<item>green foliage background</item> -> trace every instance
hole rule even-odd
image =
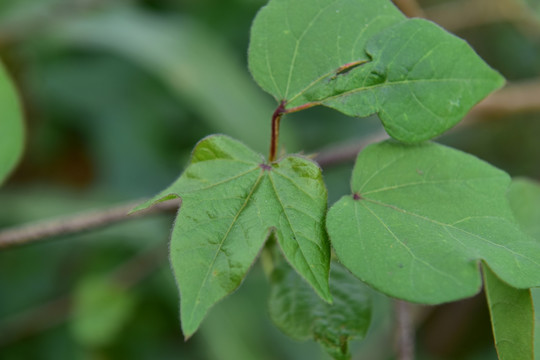
[[[0,2],[0,55],[21,93],[26,118],[27,142],[22,162],[0,191],[0,228],[99,207],[156,193],[173,181],[184,166],[195,143],[205,135],[218,132],[238,138],[259,152],[267,153],[273,100],[257,87],[247,71],[247,48],[250,23],[265,0],[189,0],[89,1],[90,7],[73,0],[4,0]],[[177,290],[165,255],[172,215],[144,219],[103,230],[27,247],[0,251],[0,354],[2,359],[202,359],[217,360],[326,359],[315,343],[295,343],[270,324],[266,302],[270,290],[260,265],[255,265],[241,288],[213,309],[199,332],[186,344],[179,331]],[[540,141],[540,112],[505,116],[493,116],[458,129],[441,138],[441,142],[473,154],[514,175],[540,179]],[[495,359],[485,303],[481,297],[432,309],[420,328],[418,344],[421,359]],[[511,82],[540,76],[540,33],[523,28],[522,23],[501,20],[457,32]],[[381,131],[378,119],[351,119],[323,107],[288,116],[283,120],[281,144],[289,151],[315,152],[339,142],[354,143]],[[364,343],[353,343],[353,352],[361,358],[384,359],[392,357],[389,300],[375,293],[376,310],[372,329]],[[348,192],[352,162],[324,169],[331,204]],[[133,257],[149,260],[130,268]],[[420,2],[427,7],[446,2],[433,0]],[[112,325],[93,313],[106,314]]]

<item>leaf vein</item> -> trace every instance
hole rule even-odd
[[[286,220],[288,224],[289,228],[296,238],[298,238],[298,235],[293,227],[289,218],[287,212],[279,195],[274,181],[271,176],[269,178],[273,189],[277,199],[281,207]],[[313,271],[307,260],[306,256],[300,242],[296,241],[296,243],[302,255],[302,257],[314,279],[315,279],[320,289],[325,289],[324,285],[319,282],[319,279]],[[305,236],[303,236],[311,242],[315,243],[319,248],[321,248],[319,244],[312,239],[310,239]]]
[[[260,182],[263,177],[264,172],[261,172],[250,191],[241,207],[237,212],[225,234],[223,236],[219,243],[219,245],[213,258],[211,262],[200,286],[194,299],[199,299],[202,289],[205,285],[214,266],[218,256],[227,238],[238,219],[252,197]],[[196,307],[194,307],[190,315],[190,322],[192,321],[195,314]]]

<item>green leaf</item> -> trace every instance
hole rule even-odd
[[[182,205],[173,230],[170,249],[170,257],[181,295],[181,319],[185,336],[189,337],[195,332],[211,306],[238,287],[269,235],[273,231],[287,260],[317,292],[325,301],[331,301],[328,285],[329,259],[329,245],[324,229],[327,195],[319,167],[310,160],[297,156],[289,156],[269,165],[265,163],[263,157],[240,143],[226,136],[219,135],[205,138],[195,147],[190,164],[178,180],[154,199],[136,209],[142,209],[156,202],[177,196],[182,198]]]
[[[361,279],[388,295],[415,302],[432,304],[446,302],[471,296],[478,292],[481,286],[479,263],[482,259],[501,280],[516,288],[526,288],[540,285],[540,245],[522,233],[514,220],[505,196],[510,180],[507,174],[472,156],[434,143],[411,146],[390,142],[384,142],[369,147],[359,154],[353,173],[352,184],[353,194],[344,197],[331,208],[327,217],[327,228],[335,250],[342,263]]]
[[[260,11],[253,24],[249,57],[249,63],[252,74],[261,87],[280,101],[284,99],[286,110],[305,106],[322,105],[331,107],[351,116],[365,117],[377,113],[389,134],[400,141],[412,143],[428,139],[440,134],[459,122],[469,109],[491,92],[503,85],[503,78],[483,62],[467,43],[428,21],[419,19],[407,19],[387,0],[273,0]]]
[[[512,360],[533,359],[533,347],[534,313],[530,289],[517,289],[500,280],[488,267],[483,265],[484,287],[490,312],[495,343],[500,360]]]
[[[71,323],[71,329],[76,340],[84,346],[93,347],[100,347],[105,346],[113,342],[133,313],[135,306],[135,298],[123,289],[106,278],[93,276],[83,280],[77,287],[74,295],[73,314],[73,319]]]
[[[252,26],[249,53],[249,67],[255,79],[263,89],[271,94],[278,100],[296,101],[314,82],[319,82],[345,64],[360,60],[369,61],[369,57],[365,52],[366,43],[375,34],[381,30],[401,21],[406,18],[388,0],[271,0],[257,15]]]
[[[316,296],[309,287],[285,262],[281,261],[274,270],[271,277],[271,292],[269,300],[269,312],[274,323],[286,334],[297,340],[316,340],[335,359],[350,359],[350,354],[348,348],[348,341],[354,339],[363,339],[369,327],[371,319],[371,302],[370,289],[353,276],[341,265],[333,262],[330,277],[330,289],[333,296],[333,304],[326,303]]]
[[[512,181],[511,185],[508,192],[508,196],[514,215],[522,230],[540,242],[540,183],[527,179],[519,178]]]
[[[509,190],[508,195],[513,212],[522,229],[540,243],[540,184],[534,181],[525,179],[514,179]],[[540,289],[534,287],[531,291],[535,316],[534,320],[535,324],[534,331],[534,359],[540,359]]]
[[[23,130],[22,113],[17,93],[6,71],[0,61],[0,184],[2,183],[20,159],[23,149],[23,139],[24,135]]]

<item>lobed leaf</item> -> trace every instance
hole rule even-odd
[[[136,209],[141,210],[156,202],[176,196],[181,197],[182,204],[173,229],[170,248],[170,257],[181,295],[181,320],[185,337],[191,336],[197,329],[207,312],[214,304],[239,286],[270,233],[274,232],[285,256],[290,263],[324,300],[331,301],[328,285],[329,262],[330,252],[323,221],[326,210],[327,195],[319,167],[309,160],[296,156],[288,156],[275,163],[266,164],[262,156],[254,152],[241,143],[223,135],[208,137],[199,142],[195,148],[189,165],[179,179],[167,189],[153,199]]]
[[[0,157],[0,184],[4,181],[7,176],[13,169],[20,158],[23,150],[23,128],[22,111],[20,106],[19,99],[13,84],[2,64],[0,63]]]
[[[484,283],[484,289],[487,299],[490,312],[493,332],[499,360],[512,360],[533,359],[533,348],[534,312],[530,289],[517,289],[500,280],[485,264],[483,267]]]
[[[384,142],[369,147],[359,154],[353,173],[351,195],[344,197],[331,208],[327,216],[327,228],[335,250],[342,263],[358,277],[386,294],[414,302],[433,304],[456,300],[474,295],[482,287],[478,265],[483,260],[501,280],[516,288],[526,288],[540,285],[540,245],[522,233],[514,220],[505,196],[510,180],[507,174],[470,155],[433,143],[411,146],[390,142]]]
[[[285,101],[285,110],[323,104],[351,116],[365,117],[377,113],[389,135],[403,142],[414,143],[434,137],[454,126],[477,103],[491,92],[503,85],[503,78],[483,62],[468,44],[429,21],[418,19],[407,19],[387,0],[272,0],[260,11],[253,24],[249,55],[249,65],[256,82],[279,101]]]
[[[269,310],[272,320],[284,333],[297,340],[315,339],[334,359],[350,359],[348,344],[349,340],[356,338],[360,339],[364,337],[369,327],[371,319],[371,297],[368,288],[352,275],[339,263],[333,262],[330,277],[330,289],[333,295],[333,304],[326,303],[316,296],[306,283],[285,263],[281,262],[273,271],[271,279],[271,292],[269,300]]]

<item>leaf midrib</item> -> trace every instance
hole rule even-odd
[[[361,196],[383,192],[396,190],[408,187],[413,187],[419,185],[433,185],[440,184],[459,183],[463,183],[463,181],[486,181],[501,178],[498,176],[492,176],[488,177],[482,177],[462,179],[452,179],[430,180],[413,182],[409,183],[399,184],[391,186],[383,187],[365,192],[360,191]]]
[[[205,285],[212,270],[223,245],[227,238],[230,232],[255,192],[259,184],[264,176],[264,170],[261,169],[260,173],[253,185],[246,199],[236,214],[231,223],[231,224],[222,238],[216,251],[214,257],[211,262],[207,272],[199,288],[195,297],[196,302],[190,315],[190,323],[192,322],[198,305],[197,301],[200,296],[202,289]]]
[[[366,91],[376,89],[381,87],[403,85],[409,85],[412,83],[417,83],[422,82],[426,83],[447,82],[463,82],[467,83],[474,82],[480,82],[489,83],[493,81],[485,79],[475,79],[467,78],[469,79],[453,78],[444,78],[440,79],[410,79],[399,81],[386,81],[382,83],[370,86],[364,87],[355,88],[351,90],[332,96],[316,101],[322,103],[327,101],[336,99],[343,96],[347,96],[359,92]]]
[[[450,279],[454,282],[461,286],[463,285],[463,282],[439,269],[438,269],[428,262],[423,259],[418,257],[391,229],[384,221],[384,220],[377,215],[373,210],[368,207],[362,202],[362,206],[370,212],[384,227],[392,236],[396,241],[406,249],[413,259],[423,264],[443,276]],[[413,288],[417,288],[413,281],[411,284]],[[412,282],[415,277],[414,276],[410,276]],[[411,273],[413,270],[412,265],[411,267]]]
[[[438,79],[430,78],[425,79],[408,79],[400,81],[386,81],[382,83],[374,85],[355,88],[336,95],[327,97],[319,100],[313,101],[313,103],[322,103],[333,100],[342,96],[347,96],[359,92],[373,90],[382,87],[387,86],[408,85],[420,82],[428,83],[445,82],[465,82],[488,83],[493,82],[487,79],[475,78],[477,79],[469,78],[442,78]],[[336,73],[336,69],[332,69],[332,70],[324,74],[309,84],[292,97],[286,101],[288,105],[301,96],[305,95],[308,90],[312,88],[326,78]],[[363,64],[362,66],[376,63],[371,61]]]
[[[286,210],[277,191],[274,181],[270,175],[269,179],[276,197],[284,214],[290,229],[295,236],[297,240],[298,238],[297,234],[292,226]],[[296,242],[300,251],[302,255],[302,259],[303,259],[308,268],[310,273],[316,281],[319,286],[318,292],[320,291],[322,295],[323,293],[322,289],[325,289],[320,282],[318,276],[316,276],[308,262],[303,249],[298,240]],[[319,248],[321,247],[315,243]],[[310,284],[312,283],[308,281]]]
[[[410,216],[416,217],[423,220],[445,228],[450,228],[455,230],[466,234],[484,242],[492,246],[497,248],[501,248],[516,256],[527,260],[531,262],[540,267],[540,263],[538,263],[532,259],[528,257],[523,254],[518,253],[507,247],[503,245],[495,243],[477,234],[472,233],[464,229],[454,226],[456,224],[465,220],[463,218],[457,222],[450,224],[444,223],[424,216],[419,214],[414,213],[391,204],[388,204],[375,200],[365,198],[362,200],[370,202],[376,205],[383,206]],[[508,220],[502,217],[494,216],[471,216],[470,219],[477,218],[487,218],[500,219],[501,221],[508,222]]]
[[[289,71],[287,84],[285,90],[285,98],[289,97],[288,96],[291,81],[293,72],[295,68],[296,59],[298,51],[299,46],[304,37],[307,33],[312,27],[317,19],[331,6],[338,0],[334,0],[328,4],[324,7],[319,9],[318,13],[311,20],[300,36],[296,40],[295,48],[293,54],[290,67],[289,66]],[[292,34],[292,31],[289,25],[289,29]]]

